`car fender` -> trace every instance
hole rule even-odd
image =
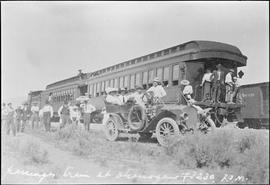
[[[124,128],[123,124],[123,120],[122,119],[118,114],[114,113],[109,113],[109,117],[113,119],[114,119],[118,129],[123,129]]]

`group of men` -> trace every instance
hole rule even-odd
[[[1,123],[2,129],[5,125],[6,129],[6,134],[9,135],[11,130],[14,136],[19,132],[24,132],[27,123],[31,124],[31,129],[39,128],[42,124],[47,132],[51,132],[51,119],[53,116],[53,108],[49,100],[46,100],[45,105],[40,109],[37,102],[34,102],[32,106],[29,106],[27,102],[23,103],[23,105],[13,109],[12,103],[5,104],[5,103],[2,104],[1,115]],[[60,117],[60,129],[64,128],[68,124],[73,123],[77,125],[79,122],[82,115],[84,120],[86,130],[90,130],[91,113],[97,109],[94,106],[90,104],[88,100],[86,100],[78,106],[73,102],[70,103],[66,100],[63,105],[59,108],[58,113]]]
[[[160,80],[157,78],[156,77],[153,81],[153,86],[151,86],[148,90],[144,91],[144,88],[141,86],[136,86],[135,89],[131,89],[130,91],[125,91],[127,90],[123,88],[119,90],[116,88],[107,88],[106,91],[107,95],[105,101],[114,104],[121,105],[125,104],[128,100],[134,100],[136,104],[138,104],[142,106],[144,106],[147,100],[148,99],[144,96],[147,94],[152,97],[154,102],[156,102],[160,101],[162,97],[166,96],[166,92],[162,86]]]
[[[204,87],[203,88],[203,101],[209,100],[212,101],[220,103],[221,101],[221,96],[223,87],[225,87],[225,94],[226,92],[225,98],[225,102],[228,103],[234,103],[233,100],[237,94],[239,86],[241,85],[241,80],[244,74],[242,71],[238,72],[238,77],[235,73],[234,69],[229,69],[229,71],[225,76],[225,72],[222,70],[222,66],[223,65],[219,64],[216,67],[218,68],[212,72],[211,71],[210,69],[206,69],[206,72],[203,77],[200,86]]]

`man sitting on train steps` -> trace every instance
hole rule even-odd
[[[184,86],[183,93],[184,96],[188,102],[186,103],[193,102],[196,100],[192,99],[193,90],[192,86],[191,86],[189,81],[184,79],[185,80],[183,80],[179,83],[182,83],[180,84]]]
[[[109,86],[106,90],[107,95],[105,101],[106,99],[106,102],[114,104],[121,105],[123,104],[121,101],[117,96],[117,93],[119,91],[115,88],[111,88]]]

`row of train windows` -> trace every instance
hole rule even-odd
[[[52,101],[55,102],[57,102],[70,101],[74,100],[74,94],[68,94],[64,95],[58,95],[56,96],[52,95]]]
[[[167,86],[170,80],[172,81],[172,86],[178,85],[178,83],[180,72],[179,64],[172,66],[172,79],[170,79],[170,66],[157,68],[155,73],[154,69],[151,70],[138,73],[119,77],[112,79],[89,85],[89,91],[92,96],[97,96],[105,94],[105,89],[108,87],[120,88],[133,89],[138,85],[143,87],[145,89],[151,87],[154,79],[156,76],[161,81],[164,86]]]

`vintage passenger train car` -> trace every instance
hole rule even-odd
[[[158,77],[163,82],[167,95],[164,99],[165,103],[178,103],[183,101],[182,96],[179,94],[181,90],[180,81],[184,79],[189,80],[194,90],[194,99],[198,101],[202,100],[200,89],[200,84],[206,68],[214,70],[217,64],[222,64],[222,70],[226,73],[233,68],[236,74],[238,67],[246,66],[247,57],[236,47],[228,44],[211,41],[191,41],[185,43],[152,53],[133,59],[89,73],[79,73],[79,75],[51,84],[47,85],[46,90],[42,92],[42,100],[41,104],[42,106],[49,95],[51,95],[54,110],[56,112],[65,99],[73,101],[78,97],[87,93],[91,96],[91,102],[96,108],[100,110],[105,107],[104,101],[105,89],[109,87],[133,89],[137,85],[141,85],[146,89],[152,86],[154,77]]]

